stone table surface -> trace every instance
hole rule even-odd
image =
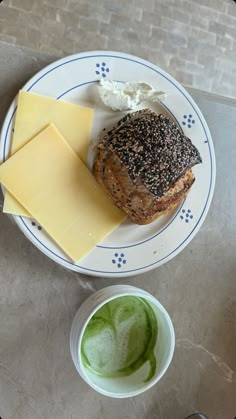
[[[235,375],[236,359],[236,303],[235,299],[236,283],[236,143],[235,139],[236,125],[236,107],[233,101],[195,91],[190,91],[205,116],[212,134],[215,147],[217,164],[217,178],[214,198],[206,220],[196,237],[179,255],[165,265],[145,274],[120,280],[89,277],[65,270],[46,257],[30,243],[6,215],[0,213],[0,414],[2,419],[158,419],[183,419],[192,412],[203,411],[212,419],[234,419],[236,412],[236,379]],[[96,290],[114,283],[126,283],[143,288],[157,297],[170,313],[176,331],[176,348],[173,360],[163,379],[149,391],[137,397],[123,400],[111,399],[96,393],[79,377],[72,363],[69,348],[69,336],[72,319],[81,303]],[[0,120],[1,124],[11,101],[19,89],[31,76],[56,57],[23,48],[14,47],[0,42]]]
[[[0,40],[15,44],[65,56],[81,51],[101,49],[120,51],[136,55],[148,60],[164,69],[180,82],[192,87],[236,98],[236,3],[232,0],[118,0],[17,0],[1,0],[0,5]]]

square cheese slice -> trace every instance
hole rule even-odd
[[[44,128],[52,123],[57,127],[65,139],[72,148],[84,162],[86,161],[87,151],[90,140],[90,134],[94,111],[90,108],[84,107],[48,97],[24,91],[19,92],[16,117],[11,149],[11,155],[17,151]],[[5,198],[3,211],[14,215],[31,216],[26,211],[10,194],[6,193]]]
[[[82,258],[124,220],[125,216],[113,203],[109,197],[102,189],[88,169],[63,138],[55,126],[50,125],[0,166],[0,181],[21,204],[38,222],[73,261],[78,261]]]

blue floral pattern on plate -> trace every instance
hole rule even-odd
[[[186,221],[184,222],[188,223],[193,219],[193,215],[190,209],[184,210],[186,209],[182,209],[180,217],[180,219]]]
[[[112,262],[114,265],[115,263],[117,267],[120,268],[127,263],[126,262],[126,261],[124,253],[115,253],[114,256],[113,260],[112,258]]]
[[[191,128],[193,124],[194,125],[195,123],[195,119],[193,119],[193,115],[191,114],[184,114],[183,117],[182,125],[184,126],[188,126],[186,127]]]
[[[106,63],[104,62],[100,63],[96,63],[96,69],[95,71],[98,76],[102,76],[104,79],[110,71],[110,70]]]
[[[42,228],[39,224],[38,226],[37,224],[34,220],[33,222],[32,220],[31,225],[36,228],[40,231],[42,230]]]

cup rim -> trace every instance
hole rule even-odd
[[[119,287],[116,292],[116,295],[106,296],[102,302],[98,303],[94,309],[89,314],[84,322],[80,332],[77,346],[78,348],[78,362],[80,366],[80,372],[76,365],[75,365],[78,372],[88,385],[99,393],[106,396],[114,398],[127,398],[136,396],[143,393],[148,390],[156,384],[163,376],[167,370],[170,364],[174,354],[175,344],[175,334],[173,325],[170,317],[167,311],[157,298],[143,289],[132,286],[128,286],[129,289],[121,291],[122,284],[114,285],[115,286],[106,287],[96,292],[98,293],[109,288]],[[156,373],[154,377],[147,383],[144,383],[143,387],[139,389],[124,393],[120,393],[108,392],[104,390],[100,387],[93,383],[93,382],[89,377],[83,364],[81,356],[81,345],[83,336],[86,328],[93,315],[104,305],[111,301],[120,297],[124,297],[127,296],[135,296],[144,298],[155,305],[164,315],[167,322],[171,338],[170,339],[170,345],[168,349],[168,353],[165,364],[160,371]],[[72,328],[75,321],[76,322],[77,315],[80,309],[76,313],[72,326]],[[127,285],[122,285],[126,288]]]

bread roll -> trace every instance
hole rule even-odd
[[[198,151],[189,138],[184,135],[179,127],[162,114],[157,114],[148,109],[130,113],[120,120],[116,126],[104,136],[98,147],[98,151],[93,168],[93,172],[97,180],[109,194],[116,205],[125,212],[134,223],[141,224],[148,224],[161,215],[167,213],[180,204],[189,191],[195,179],[191,168],[202,161]]]

